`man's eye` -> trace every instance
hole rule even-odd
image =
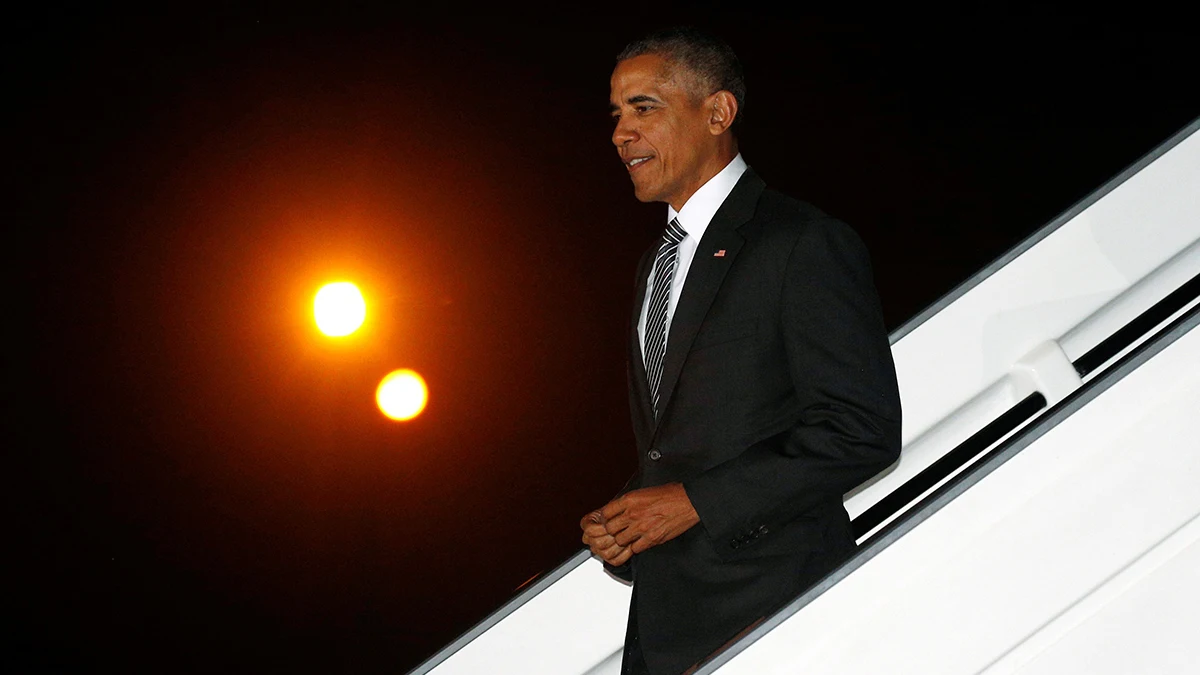
[[[635,108],[639,113],[643,113],[647,112],[652,109],[652,106],[646,105],[640,105]]]

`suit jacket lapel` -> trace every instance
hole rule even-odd
[[[680,297],[671,321],[664,363],[663,377],[660,387],[660,421],[668,409],[687,355],[705,317],[740,249],[745,241],[738,229],[752,217],[759,197],[766,185],[752,170],[747,169],[714,216],[697,247]],[[713,255],[722,249],[726,252],[720,258]],[[644,290],[645,282],[643,278],[640,283]]]
[[[635,414],[640,414],[641,420],[635,420],[636,431],[643,432],[638,434],[638,441],[648,440],[649,432],[654,428],[654,418],[644,361],[644,356],[638,332],[638,325],[645,300],[647,278],[658,247],[657,241],[642,257],[637,272],[632,317],[629,330],[628,358],[632,391],[635,403],[633,407]]]

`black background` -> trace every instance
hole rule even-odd
[[[18,658],[41,670],[393,672],[409,669],[506,600],[517,586],[577,551],[579,516],[603,504],[634,468],[625,390],[623,341],[637,258],[663,225],[663,206],[638,204],[608,139],[607,82],[615,53],[630,39],[661,25],[685,20],[721,34],[743,57],[749,88],[742,153],[768,183],[850,222],[868,242],[889,328],[896,327],[1200,114],[1200,100],[1188,78],[1191,37],[1168,15],[1105,17],[1021,12],[986,3],[972,14],[841,18],[768,14],[740,2],[654,9],[619,4],[572,14],[474,15],[463,7],[439,16],[356,4],[319,11],[262,7],[153,14],[52,9],[11,23],[6,62],[10,123],[9,305],[17,309],[7,335],[11,592]],[[361,283],[371,315],[360,334],[338,342],[317,336],[307,312],[317,286],[343,277]],[[382,375],[399,366],[419,370],[432,389],[428,409],[413,422],[390,423],[374,408],[373,391]]]

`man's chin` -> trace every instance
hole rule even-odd
[[[646,203],[661,201],[657,193],[648,188],[642,187],[635,183],[634,188],[635,198],[640,201]]]

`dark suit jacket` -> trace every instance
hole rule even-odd
[[[636,555],[630,564],[635,588],[639,642],[653,675],[678,674],[708,655],[744,628],[801,593],[855,549],[849,519],[842,504],[842,495],[895,461],[899,457],[901,413],[893,362],[865,247],[852,229],[811,206],[770,190],[748,169],[715,215],[699,244],[670,326],[660,395],[662,415],[654,420],[636,327],[656,246],[644,256],[638,270],[633,319],[629,333],[629,391],[640,467],[626,489],[681,482],[700,517],[700,523],[675,539]]]

